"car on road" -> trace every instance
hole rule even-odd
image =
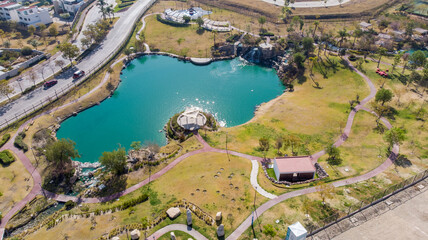
[[[85,75],[85,71],[81,70],[77,70],[79,71],[74,72],[73,77],[73,79],[77,79],[80,78]]]
[[[58,81],[56,80],[50,80],[52,81],[48,81],[44,83],[44,88],[46,89],[51,87],[55,85],[55,83],[56,85]]]

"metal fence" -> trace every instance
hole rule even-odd
[[[370,198],[353,205],[349,206],[346,212],[346,216],[342,217],[338,214],[333,215],[321,220],[318,222],[307,227],[309,233],[307,238],[312,240],[319,239],[331,239],[352,228],[359,225],[396,207],[418,195],[428,189],[428,170],[425,171],[392,186],[377,194]],[[419,183],[422,183],[416,187],[415,185]]]
[[[8,127],[12,124],[20,119],[28,117],[28,116],[47,105],[56,100],[60,97],[64,95],[74,87],[83,83],[87,80],[94,76],[97,72],[114,58],[121,50],[127,43],[135,30],[136,24],[140,20],[142,16],[157,0],[151,0],[147,6],[142,10],[139,17],[132,23],[134,27],[128,34],[124,41],[117,46],[103,61],[93,68],[88,71],[84,78],[78,81],[70,83],[67,86],[55,91],[54,93],[39,101],[40,102],[33,103],[31,107],[25,108],[19,113],[16,113],[15,116],[3,120],[0,124],[0,130]]]

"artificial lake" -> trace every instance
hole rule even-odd
[[[121,146],[128,148],[133,141],[153,141],[161,145],[166,144],[165,132],[160,132],[171,116],[182,111],[187,107],[198,107],[213,114],[219,122],[229,127],[245,123],[253,117],[256,106],[272,99],[281,94],[285,88],[279,80],[274,70],[246,63],[239,59],[214,62],[206,66],[198,66],[169,57],[163,56],[145,56],[132,61],[121,76],[122,81],[112,97],[98,105],[88,109],[64,121],[57,133],[57,138],[68,138],[74,141],[81,156],[78,160],[84,162],[96,162],[104,151],[111,151]]]

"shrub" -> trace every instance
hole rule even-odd
[[[274,237],[276,234],[276,232],[274,228],[271,224],[268,224],[262,227],[264,228],[263,232],[264,234],[269,236]]]
[[[262,32],[258,34],[261,36],[274,36],[274,33],[270,32]]]
[[[21,53],[23,56],[27,56],[31,55],[33,51],[32,50],[30,47],[26,46],[21,49]]]
[[[357,59],[357,57],[355,55],[351,55],[347,58],[351,61],[356,61]]]
[[[0,152],[0,160],[1,164],[6,165],[8,165],[15,161],[15,158],[10,151],[6,150],[2,150],[4,151]]]
[[[69,210],[75,207],[76,205],[76,203],[71,200],[70,200],[66,202],[65,205],[64,204],[66,210]]]
[[[177,27],[186,27],[189,25],[185,23],[180,23],[168,20],[162,18],[160,14],[157,14],[156,17],[159,22],[169,25]]]
[[[2,140],[0,142],[0,147],[2,147],[6,142],[7,144],[7,142],[10,138],[10,134],[6,133],[8,134],[3,135]]]
[[[122,3],[118,5],[118,8],[124,8],[129,6],[133,4],[133,2],[124,2],[126,3]]]
[[[26,134],[24,132],[20,132],[16,138],[15,139],[14,146],[24,151],[24,152],[28,151],[28,145],[23,142],[24,137],[25,139]]]

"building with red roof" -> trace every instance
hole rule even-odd
[[[285,157],[275,158],[273,162],[273,166],[277,180],[280,181],[286,181],[293,182],[309,180],[314,178],[316,170],[311,160],[311,156],[298,156],[294,157]]]

